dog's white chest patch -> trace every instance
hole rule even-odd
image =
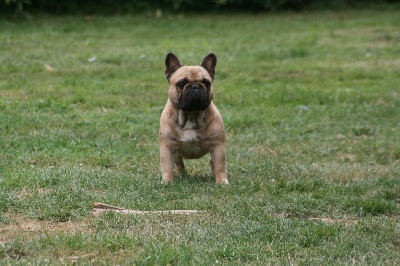
[[[183,129],[180,135],[180,140],[184,142],[191,142],[198,141],[197,132],[195,130],[191,129]]]

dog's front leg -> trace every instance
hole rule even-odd
[[[161,143],[160,146],[160,161],[162,176],[162,183],[168,183],[173,181],[173,172],[174,158],[174,154],[171,148],[166,145],[165,143]]]
[[[214,175],[215,173],[216,183],[219,184],[229,184],[227,177],[226,162],[225,149],[225,145],[223,144],[218,144],[211,152],[211,162],[210,164],[212,169],[211,170]]]

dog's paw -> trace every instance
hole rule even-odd
[[[227,178],[223,178],[225,179],[220,179],[216,180],[216,184],[221,185],[229,185],[229,182]]]
[[[162,179],[161,183],[164,184],[169,184],[173,182],[173,179]]]

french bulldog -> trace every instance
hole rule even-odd
[[[183,66],[175,54],[170,53],[166,55],[165,64],[165,75],[169,83],[168,96],[167,102],[160,118],[159,142],[160,146],[160,160],[163,183],[168,183],[173,181],[174,164],[176,167],[176,172],[179,174],[184,172],[185,168],[183,159],[197,159],[209,153],[211,157],[210,165],[212,174],[215,178],[217,184],[229,184],[227,177],[225,146],[225,130],[223,120],[213,101],[214,90],[213,85],[217,60],[215,54],[211,53],[204,57],[200,64],[196,66]]]

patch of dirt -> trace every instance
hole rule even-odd
[[[313,218],[309,218],[309,220],[318,221],[320,221],[324,223],[343,223],[347,225],[354,224],[358,224],[358,220],[356,219],[336,219],[332,218],[318,217],[311,217]]]
[[[90,227],[87,222],[83,221],[79,222],[75,222],[71,221],[63,222],[48,221],[44,220],[30,219],[18,214],[14,214],[8,213],[7,217],[9,221],[5,224],[0,224],[0,243],[5,243],[13,241],[17,237],[36,237],[44,234],[49,235],[55,233],[62,232],[74,234],[80,232],[89,232],[91,231]]]
[[[321,217],[309,217],[308,220],[315,221],[320,221],[324,223],[330,224],[335,223],[343,223],[347,225],[351,225],[358,224],[358,220],[356,219],[341,219],[337,218]],[[283,212],[276,215],[278,216],[276,217],[286,219],[295,218],[291,213],[287,213]]]
[[[54,190],[50,189],[45,189],[39,188],[41,189],[33,190],[24,189],[18,194],[18,198],[22,200],[23,199],[31,197],[36,195],[43,194],[49,194]]]

